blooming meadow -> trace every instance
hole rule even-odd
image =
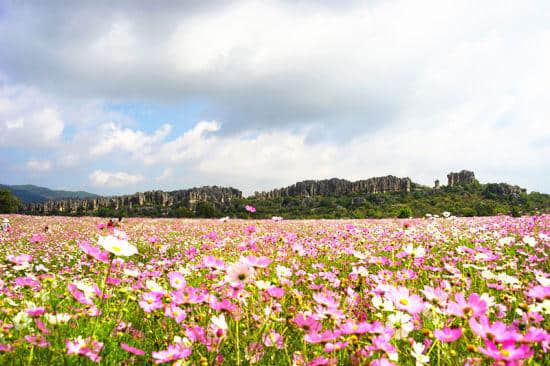
[[[550,302],[550,216],[464,218],[448,217],[407,220],[286,221],[278,217],[271,220],[234,220],[128,219],[115,228],[99,218],[39,217],[11,215],[11,230],[0,233],[0,365],[170,364],[187,365],[548,365]]]

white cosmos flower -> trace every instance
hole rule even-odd
[[[68,322],[71,318],[71,315],[66,313],[50,314],[48,313],[44,315],[47,321],[52,325],[64,323]]]
[[[395,335],[396,339],[401,339],[407,337],[409,333],[413,330],[414,327],[412,322],[412,318],[410,315],[403,312],[398,311],[395,313],[393,313],[388,316],[388,322],[395,330]]]
[[[524,236],[523,238],[523,242],[528,245],[532,247],[535,247],[536,245],[536,239],[530,236]]]
[[[146,288],[150,290],[150,291],[164,293],[165,291],[162,286],[161,287],[158,283],[153,280],[147,280],[146,283]]]
[[[410,243],[403,248],[404,252],[410,255],[412,255],[416,258],[420,258],[425,256],[425,250],[423,246],[414,247],[412,243]]]
[[[259,281],[255,281],[255,285],[261,290],[265,290],[271,287],[272,287],[272,285],[271,283],[266,281],[258,280]]]
[[[535,273],[536,280],[543,286],[550,286],[550,277],[545,277],[539,273],[537,273],[536,275]]]
[[[416,360],[416,366],[420,366],[425,364],[429,362],[430,359],[429,356],[422,354],[425,348],[424,344],[418,342],[414,342],[413,345],[413,351],[412,349],[411,354]]]
[[[106,250],[118,256],[130,256],[138,253],[137,248],[131,244],[125,239],[120,238],[124,236],[119,235],[119,237],[110,235],[108,236],[100,236],[98,240],[98,244]]]
[[[12,320],[16,330],[22,330],[30,327],[32,320],[25,311],[20,311]]]

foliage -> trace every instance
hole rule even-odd
[[[20,204],[19,200],[8,190],[6,189],[0,189],[0,213],[16,213]]]

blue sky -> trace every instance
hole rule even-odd
[[[448,171],[472,169],[481,182],[509,182],[537,191],[550,192],[550,94],[546,91],[550,81],[550,4],[546,1],[435,1],[415,2],[395,0],[324,2],[306,1],[282,1],[142,2],[138,1],[4,2],[0,5],[0,165],[0,184],[33,184],[62,189],[86,190],[104,195],[155,189],[176,189],[207,185],[235,186],[246,194],[291,184],[299,180],[338,177],[354,180],[390,174],[410,177],[417,182],[431,185],[436,178],[445,183]]]

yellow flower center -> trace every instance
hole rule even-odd
[[[404,305],[408,305],[409,301],[408,303],[408,299],[404,298],[399,301],[400,303],[400,304]]]
[[[353,325],[352,328],[353,331],[355,331],[359,328],[358,327],[357,325]]]
[[[152,304],[153,300],[150,298],[149,298],[146,300],[148,304]]]
[[[505,349],[504,349],[500,351],[500,354],[506,357],[510,356],[510,351],[509,351]]]
[[[112,248],[113,252],[116,252],[117,253],[121,251],[121,248],[117,246],[113,246]]]

